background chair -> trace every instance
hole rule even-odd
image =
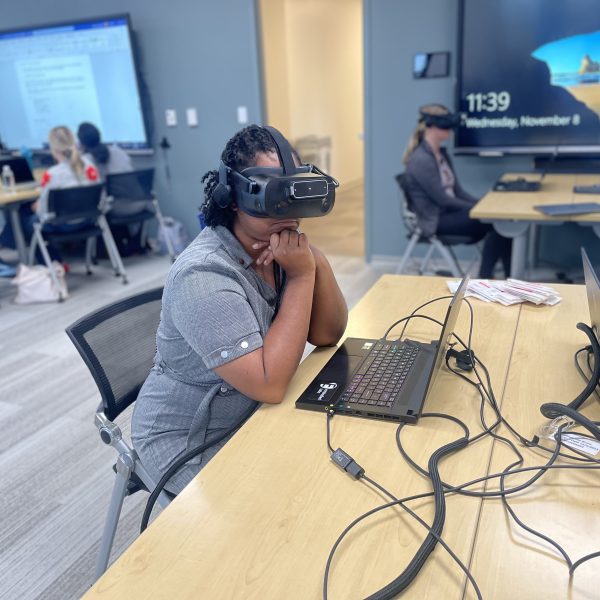
[[[409,259],[417,244],[427,244],[428,248],[425,257],[421,260],[418,270],[420,276],[424,273],[434,252],[437,251],[444,260],[453,277],[460,277],[464,275],[451,246],[462,244],[475,244],[471,237],[458,235],[430,236],[425,236],[419,227],[417,214],[413,212],[409,194],[406,183],[405,173],[399,173],[395,178],[400,189],[401,197],[401,211],[409,242],[397,268],[396,273],[401,274],[404,270]]]
[[[123,439],[121,429],[113,420],[134,402],[152,366],[156,347],[155,339],[160,317],[162,288],[156,288],[111,304],[82,318],[68,327],[66,332],[88,367],[99,389],[101,400],[95,415],[95,424],[104,443],[114,447],[118,454],[115,466],[116,478],[106,519],[96,567],[96,579],[106,570],[124,498],[141,489],[152,490],[156,485],[141,463],[134,449]],[[165,507],[170,501],[170,497],[164,490],[157,500]]]
[[[106,179],[106,188],[110,203],[114,206],[119,205],[119,211],[109,211],[107,218],[110,226],[129,225],[136,223],[141,223],[142,229],[140,236],[140,248],[146,248],[146,224],[148,220],[156,217],[160,227],[163,231],[168,252],[172,262],[177,257],[170,239],[165,230],[165,221],[159,206],[158,201],[153,191],[154,168],[150,168],[123,173],[108,175]],[[128,204],[132,210],[126,209]]]
[[[127,276],[120,256],[101,206],[103,189],[102,184],[93,185],[50,190],[48,197],[48,211],[39,222],[35,222],[29,253],[29,264],[33,264],[38,246],[45,264],[49,268],[55,288],[60,291],[58,278],[46,246],[46,242],[55,243],[86,240],[86,272],[91,275],[91,257],[96,238],[102,237],[116,275],[122,277],[123,283],[127,283]],[[67,227],[83,223],[81,227],[72,230]],[[55,229],[43,228],[49,226]],[[59,300],[64,299],[61,294]]]

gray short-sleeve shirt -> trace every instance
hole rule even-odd
[[[261,347],[274,316],[277,294],[250,266],[252,261],[237,239],[226,227],[205,228],[176,261],[167,278],[163,295],[161,317],[157,335],[157,352],[154,366],[145,383],[136,402],[132,423],[132,440],[144,466],[157,480],[179,455],[216,437],[230,427],[256,403],[228,386],[217,376],[213,369]],[[226,439],[188,463],[177,472],[166,487],[173,492],[179,492],[224,444]],[[215,395],[208,394],[215,386],[220,391]]]

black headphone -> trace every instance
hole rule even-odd
[[[232,202],[232,192],[231,187],[228,183],[231,169],[228,167],[221,161],[219,168],[219,181],[212,193],[212,198],[220,208],[225,208]]]

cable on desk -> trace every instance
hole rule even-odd
[[[432,476],[432,482],[434,489],[432,493],[438,501],[441,497],[441,505],[436,503],[436,515],[432,526],[428,525],[425,521],[381,485],[366,475],[362,469],[359,478],[366,481],[391,499],[394,504],[399,504],[405,511],[428,531],[428,536],[411,562],[397,578],[385,587],[368,598],[392,598],[408,586],[417,575],[428,556],[438,542],[443,546],[464,572],[473,586],[478,598],[483,599],[480,590],[471,573],[460,559],[441,537],[445,513],[444,493],[436,482],[436,478]],[[328,581],[331,564],[335,551],[345,536],[347,532],[370,513],[366,513],[363,517],[352,522],[337,539],[329,555],[324,574],[323,595],[324,600],[328,598]],[[459,449],[464,437],[443,447],[433,454],[430,460],[431,468],[437,470],[437,464],[444,454],[455,451],[451,448]],[[328,446],[333,453],[341,450],[334,451],[330,443],[330,422],[333,415],[327,414],[327,430]],[[468,437],[468,430],[465,426],[464,431],[466,437]],[[353,460],[347,455],[347,459]]]
[[[590,360],[593,356],[592,346],[588,345],[576,351],[574,357],[574,363],[576,368],[578,372],[582,378],[587,384],[590,380],[592,376],[595,367],[591,365]],[[590,374],[589,376],[585,373],[579,363],[579,356],[582,352],[586,352],[586,361],[588,370]],[[595,388],[594,393],[600,401],[600,381]]]
[[[434,491],[389,503],[365,513],[346,528],[333,547],[328,560],[324,585],[324,597],[326,598],[327,579],[334,552],[345,535],[358,523],[372,514],[391,506],[400,505],[430,531],[427,538],[405,571],[387,586],[368,598],[375,599],[391,597],[406,587],[419,571],[431,549],[423,558],[422,552],[433,537],[433,547],[437,541],[443,542],[434,526],[429,527],[415,514],[403,505],[406,501],[433,496],[436,501],[436,517],[438,516],[440,487],[442,500],[446,493],[462,493],[482,498],[501,496],[503,504],[511,517],[523,529],[554,546],[564,558],[571,574],[581,564],[600,555],[600,551],[590,554],[574,562],[559,544],[544,534],[529,527],[520,520],[508,502],[507,497],[529,487],[550,469],[561,468],[600,469],[592,464],[600,462],[589,457],[581,458],[560,452],[563,426],[559,427],[555,449],[550,449],[541,445],[536,435],[531,441],[518,433],[502,415],[495,397],[488,368],[472,353],[471,344],[473,329],[473,310],[471,304],[465,299],[469,307],[470,323],[467,345],[455,333],[454,336],[465,349],[478,381],[474,381],[452,368],[449,362],[450,352],[445,356],[448,369],[475,387],[480,395],[480,416],[483,432],[471,438],[466,433],[466,441],[455,451],[488,435],[508,445],[518,458],[501,472],[474,480],[458,486],[451,486],[443,482],[437,472],[431,475],[431,462],[439,449],[431,455],[427,471],[421,468],[405,453],[400,440],[400,434],[403,424],[398,427],[396,435],[398,446],[403,457],[424,476],[432,479]],[[516,467],[523,464],[524,459],[512,441],[494,431],[503,422],[512,434],[524,445],[531,448],[538,448],[552,454],[546,464],[534,467]],[[422,308],[448,296],[434,299],[415,309],[410,316],[397,321],[385,332],[384,340],[396,325],[405,322],[399,340],[403,335],[410,320],[414,318],[424,318],[442,326],[442,323],[428,316],[415,313]],[[474,492],[463,488],[499,477],[500,490],[495,491]],[[505,487],[506,476],[535,470],[534,475],[526,482],[509,489]],[[489,427],[485,422],[485,406],[486,398],[497,418]],[[569,406],[579,407],[589,396],[587,387],[593,389],[590,383],[586,388]],[[588,463],[584,465],[557,465],[553,463],[560,457]],[[596,436],[597,425],[584,417],[578,421]],[[466,430],[466,426],[459,420],[449,415],[430,413],[421,416],[437,416],[453,420]],[[388,491],[362,474],[364,478],[387,495],[393,497]],[[476,586],[467,568],[451,553],[472,582]],[[411,567],[419,564],[422,558],[422,562],[410,580],[406,580],[406,575],[411,575]],[[594,366],[600,368],[600,351],[597,351]],[[483,368],[486,382],[481,378],[477,366]],[[556,406],[549,404],[545,412],[556,410]],[[328,417],[328,445],[332,451],[329,438],[329,421]],[[588,365],[593,373],[598,369],[590,367],[588,353]]]

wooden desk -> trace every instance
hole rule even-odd
[[[326,415],[294,409],[294,401],[334,351],[325,348],[310,355],[299,369],[281,406],[263,406],[135,543],[123,555],[88,593],[87,598],[191,598],[320,599],[326,558],[338,535],[355,517],[385,501],[367,485],[353,480],[331,463],[326,446]],[[356,529],[340,547],[332,567],[329,590],[331,599],[363,598],[389,582],[405,567],[426,535],[424,530],[398,508],[379,515]],[[332,445],[348,451],[369,475],[398,496],[429,491],[429,483],[414,472],[399,455],[395,442],[396,424],[339,416],[332,420]],[[347,335],[370,337],[381,336],[389,324],[428,299],[448,294],[444,278],[383,276],[351,313]],[[500,391],[504,384],[520,308],[478,303],[475,310],[474,348],[491,368],[493,381]],[[410,598],[462,598],[465,576],[441,546],[437,548],[409,590]],[[441,373],[425,410],[447,412],[465,421],[473,432],[478,431],[479,397],[473,388],[445,370]],[[458,496],[448,497],[444,539],[464,561],[470,555],[478,518],[479,500]],[[424,466],[432,451],[460,434],[456,427],[442,420],[425,418],[403,432],[403,441],[411,454]],[[450,481],[464,481],[487,473],[492,443],[487,438],[441,464],[443,476]],[[413,339],[429,340],[439,335],[439,328],[425,320],[415,322],[408,331]],[[433,516],[432,502],[414,503],[413,508],[429,522]],[[446,301],[433,304],[428,314],[442,318],[448,305]],[[468,311],[462,310],[457,329],[458,335],[467,335]]]
[[[535,307],[528,305],[522,306],[514,352],[502,404],[502,413],[516,429],[529,438],[538,433],[539,426],[547,421],[539,411],[540,404],[550,401],[569,403],[585,387],[573,364],[573,352],[588,343],[586,336],[575,328],[577,321],[589,322],[589,311],[583,286],[556,286],[564,299],[558,307]],[[508,598],[585,599],[599,599],[600,570],[597,558],[583,564],[575,571],[571,584],[566,564],[553,547],[519,528],[507,515],[499,499],[488,499],[483,504],[471,569],[487,600]],[[548,472],[530,488],[510,498],[511,507],[526,524],[548,535],[562,545],[573,560],[600,549],[600,472],[556,470]],[[499,472],[514,460],[513,454],[502,444],[495,441],[490,473]],[[526,459],[526,466],[545,464],[548,454],[519,447]],[[581,411],[593,420],[600,420],[600,403],[591,397]],[[507,487],[523,482],[527,478],[520,475],[506,479]],[[470,589],[466,598],[476,598]],[[497,489],[497,484],[489,483],[488,488]]]
[[[600,175],[548,174],[544,177],[540,190],[536,192],[488,192],[469,213],[472,218],[491,223],[501,235],[512,238],[512,253],[511,276],[517,278],[523,278],[526,252],[526,236],[531,224],[551,225],[560,225],[566,222],[575,222],[593,227],[596,233],[600,238],[600,213],[555,217],[549,217],[535,210],[533,206],[540,205],[565,204],[587,202],[599,202],[599,195],[577,194],[573,192],[573,185],[586,185],[600,182]],[[513,179],[520,177],[530,180],[540,180],[540,174],[507,173],[502,179]]]
[[[40,188],[34,188],[25,190],[21,190],[14,193],[6,192],[0,185],[0,209],[4,209],[8,215],[12,226],[17,250],[19,255],[19,260],[23,263],[27,263],[28,258],[27,253],[27,248],[19,217],[19,206],[24,203],[28,203],[37,199],[40,193]],[[39,182],[44,169],[36,169],[33,174]]]

